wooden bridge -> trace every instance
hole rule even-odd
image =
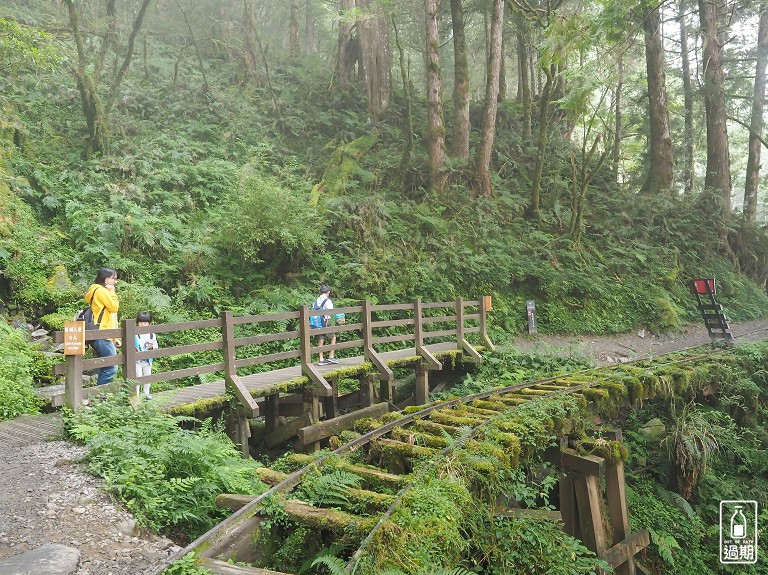
[[[54,373],[65,376],[65,384],[39,390],[55,406],[66,405],[75,410],[81,409],[85,398],[105,391],[104,386],[83,388],[83,371],[114,365],[121,366],[123,378],[141,384],[222,373],[221,379],[154,395],[166,410],[178,411],[198,408],[208,410],[228,403],[227,392],[238,398],[233,432],[245,455],[248,450],[249,418],[265,417],[267,445],[278,443],[323,419],[335,419],[342,411],[360,407],[359,417],[366,416],[376,402],[393,402],[393,367],[410,367],[416,371],[415,404],[426,403],[429,391],[429,371],[442,369],[445,359],[458,356],[476,362],[482,361],[479,349],[493,347],[487,333],[487,314],[491,305],[489,296],[478,300],[424,303],[419,300],[411,303],[376,305],[364,300],[361,305],[335,308],[333,314],[346,314],[346,324],[322,328],[310,328],[310,317],[329,314],[329,310],[310,310],[306,305],[294,312],[236,317],[227,310],[217,319],[139,327],[134,320],[124,320],[118,329],[85,331],[85,339],[120,338],[124,343],[122,353],[112,357],[86,359],[80,355],[67,355],[65,363],[56,366]],[[175,334],[175,339],[193,339],[198,343],[177,345],[138,353],[131,344],[135,335],[152,332],[159,336]],[[136,362],[148,358],[183,358],[194,365],[141,377],[136,376]],[[352,349],[357,354],[339,360],[339,364],[319,366],[313,363],[313,355]],[[336,384],[340,377],[360,379],[359,391],[339,396]],[[326,434],[319,432],[305,436],[303,447],[315,446]],[[312,336],[326,336],[326,343],[334,332],[338,338],[335,344],[315,345]],[[281,417],[295,417],[289,426],[281,425]],[[55,341],[64,342],[64,332],[56,332]],[[388,351],[378,351],[384,345],[395,348]],[[121,385],[113,381],[110,391]],[[276,367],[265,371],[261,366]]]

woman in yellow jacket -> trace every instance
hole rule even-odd
[[[118,319],[119,299],[115,291],[115,284],[117,280],[117,272],[113,269],[103,268],[98,271],[95,281],[88,290],[85,296],[86,303],[90,304],[94,319],[100,329],[113,329],[118,328]],[[116,348],[121,344],[118,339],[98,339],[91,342],[92,347],[98,357],[111,357],[117,354]],[[118,370],[118,365],[99,368],[97,385],[102,385],[112,382]]]

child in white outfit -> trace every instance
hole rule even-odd
[[[155,333],[146,333],[144,334],[136,334],[134,342],[136,350],[141,352],[159,348]],[[152,358],[148,358],[136,362],[136,373],[137,377],[150,376],[152,369]],[[143,327],[151,325],[152,319],[151,313],[145,311],[138,314],[136,320],[137,326]],[[145,399],[151,399],[149,382],[142,385]],[[136,387],[136,395],[139,396],[139,384]]]

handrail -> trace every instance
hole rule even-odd
[[[85,331],[86,342],[103,338],[119,338],[123,340],[122,353],[112,357],[87,359],[76,355],[67,355],[64,363],[54,366],[54,374],[65,376],[65,404],[76,411],[81,406],[83,397],[83,371],[113,365],[121,366],[125,378],[145,384],[219,371],[224,371],[225,387],[234,392],[246,414],[258,414],[258,407],[243,385],[236,370],[247,367],[299,358],[302,372],[314,383],[316,395],[327,397],[333,395],[333,388],[311,361],[314,354],[352,348],[362,349],[362,355],[373,364],[383,382],[392,381],[393,373],[374,348],[376,344],[403,342],[415,345],[417,354],[424,358],[426,369],[442,369],[442,364],[425,349],[424,340],[455,337],[457,348],[469,354],[473,362],[481,358],[464,337],[469,333],[479,333],[484,345],[492,347],[487,331],[487,309],[489,296],[478,300],[445,302],[394,304],[373,304],[364,300],[361,305],[335,308],[332,313],[344,313],[355,321],[324,328],[310,328],[310,316],[329,315],[329,310],[311,310],[306,305],[296,311],[235,317],[231,311],[224,311],[220,318],[137,327],[135,320],[123,320],[120,329]],[[135,334],[166,333],[214,328],[219,336],[212,340],[139,352],[132,345]],[[222,358],[215,362],[137,377],[135,364],[138,360],[193,354],[201,352],[219,352]],[[238,357],[238,349],[281,341],[296,341],[296,348]],[[277,332],[254,335],[235,334],[235,327],[254,326],[270,322],[282,322],[288,329]],[[312,336],[327,336],[323,346],[313,345]],[[53,340],[59,344],[64,341],[64,332],[56,331]],[[328,341],[332,333],[342,337],[333,346]],[[382,319],[379,314],[396,315],[394,319]],[[441,310],[445,311],[431,312],[425,317],[424,310]],[[432,325],[443,328],[430,330],[424,328]],[[465,326],[465,321],[472,321],[473,325]],[[466,308],[473,308],[471,313],[465,313]],[[352,339],[343,335],[352,333]]]

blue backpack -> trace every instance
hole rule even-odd
[[[319,315],[315,316],[310,316],[309,321],[311,328],[321,328],[327,326],[326,319],[323,315]],[[321,301],[319,307],[316,299],[310,308],[314,311],[324,309],[324,306],[328,299],[327,297]]]

